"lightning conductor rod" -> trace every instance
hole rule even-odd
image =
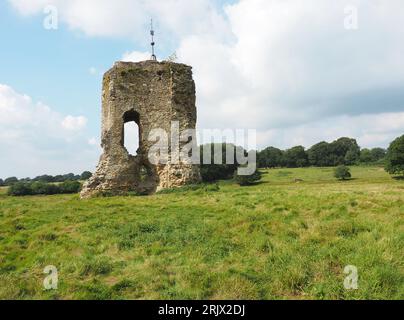
[[[155,53],[155,47],[154,49],[155,44],[154,37],[155,33],[153,27],[153,19],[151,19],[151,31],[150,29],[151,41],[152,53],[151,60],[156,61],[157,61],[157,59]]]

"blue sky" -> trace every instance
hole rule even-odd
[[[401,0],[381,1],[350,0],[350,5],[321,0],[294,1],[290,0],[236,0],[226,1],[204,0],[117,0],[113,2],[106,0],[50,0],[1,0],[0,5],[0,35],[2,42],[0,57],[0,146],[3,151],[0,161],[0,177],[14,176],[23,177],[47,173],[54,174],[94,169],[101,151],[99,147],[102,74],[118,60],[139,61],[149,56],[148,20],[153,17],[156,25],[158,58],[163,59],[176,52],[180,62],[192,65],[197,88],[198,129],[252,128],[257,130],[259,148],[271,145],[282,148],[300,145],[308,147],[321,140],[331,141],[341,136],[356,137],[362,147],[387,147],[391,140],[404,133],[404,82],[403,37],[404,5]],[[58,12],[58,30],[47,30],[43,27],[44,7],[53,4]],[[346,21],[357,24],[352,30],[346,27]]]
[[[90,68],[96,68],[99,72],[109,69],[114,61],[120,60],[124,52],[138,48],[145,49],[128,39],[98,38],[89,37],[79,32],[69,31],[66,25],[60,24],[59,30],[45,30],[42,26],[44,15],[38,15],[27,17],[20,17],[16,11],[7,2],[3,1],[0,4],[0,38],[7,44],[0,52],[0,83],[8,84],[20,92],[28,94],[35,100],[39,100],[63,113],[74,114],[81,114],[91,119],[100,119],[100,95],[102,75],[98,72],[95,76],[89,72]],[[96,136],[99,126],[98,121],[89,121],[90,131]]]

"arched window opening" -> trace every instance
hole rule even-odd
[[[139,121],[139,117],[138,113],[134,111],[129,112],[125,113],[124,118],[123,140],[123,144],[126,149],[130,155],[136,156],[140,145],[140,130],[138,125]]]

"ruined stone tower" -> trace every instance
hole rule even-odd
[[[95,173],[91,179],[84,185],[81,196],[85,198],[103,194],[121,194],[132,191],[144,194],[149,194],[162,189],[175,187],[200,181],[199,167],[190,163],[173,162],[170,156],[165,164],[153,164],[149,161],[148,152],[155,142],[149,140],[149,133],[154,129],[163,129],[170,135],[173,120],[179,122],[179,131],[190,129],[195,129],[196,121],[195,92],[195,86],[192,76],[192,68],[186,65],[169,62],[145,61],[140,63],[118,62],[104,75],[103,82],[102,105],[102,143],[103,153]],[[139,148],[136,156],[130,155],[124,146],[124,123],[135,120],[139,128]],[[171,149],[170,140],[167,148]]]

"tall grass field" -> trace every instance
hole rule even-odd
[[[81,200],[78,195],[9,197],[3,187],[0,192],[0,299],[404,299],[404,180],[394,179],[379,167],[351,167],[353,180],[337,181],[333,176],[333,168],[278,169],[264,170],[262,183],[248,187],[241,187],[230,181],[218,183],[220,188],[183,189],[176,192],[143,197],[135,196]],[[44,290],[44,267],[54,265],[58,271],[58,286],[56,290]],[[355,291],[344,288],[345,266],[355,266],[358,271],[358,286]]]

